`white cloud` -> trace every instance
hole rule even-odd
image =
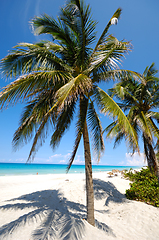
[[[55,154],[50,157],[48,158],[58,158],[62,156],[62,154]]]
[[[59,163],[62,163],[65,164],[63,163],[67,164],[71,155],[71,153],[67,153],[66,155],[61,155],[61,161],[60,159]],[[74,164],[84,164],[85,163],[82,156],[81,155],[77,155],[74,160],[73,163]]]
[[[50,157],[46,158],[35,157],[34,161],[32,162],[34,163],[38,163],[55,164],[68,164],[69,160],[71,156],[71,153],[69,152],[65,154],[60,154],[62,153],[51,155]],[[2,162],[6,162],[11,163],[9,162],[22,163],[26,163],[27,158],[19,158],[15,159],[1,159],[0,161]],[[83,159],[83,156],[79,155],[77,155],[73,163],[76,164],[83,164],[85,163]]]
[[[122,161],[118,163],[119,165],[124,166],[126,164],[124,163],[126,162]]]
[[[81,160],[81,155],[77,155],[77,156],[74,161],[73,163],[76,164],[85,164],[85,161],[83,160],[83,156]]]
[[[40,14],[40,4],[41,0],[37,0],[36,3],[35,7],[36,5],[35,10],[36,17],[37,16],[41,15]]]
[[[16,159],[15,162],[19,163],[23,163],[26,162],[26,159],[22,158],[18,158],[20,159]]]
[[[49,161],[55,163],[54,161],[56,161],[56,163],[61,163],[65,164],[63,163],[68,163],[69,158],[71,155],[71,153],[68,153],[64,155],[60,154],[51,155],[53,156],[49,157]]]
[[[129,153],[126,153],[126,159],[127,163],[125,163],[129,166],[141,166],[145,165],[144,157],[144,153],[140,153],[140,156],[136,151],[133,155]]]
[[[66,163],[66,160],[60,160],[59,164],[60,163]]]

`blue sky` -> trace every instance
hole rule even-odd
[[[112,34],[120,40],[125,39],[132,42],[133,47],[132,52],[129,53],[124,60],[121,67],[125,69],[130,69],[142,73],[146,66],[150,65],[154,61],[158,70],[159,68],[159,46],[158,42],[159,36],[159,13],[158,15],[159,4],[159,0],[136,0],[132,1],[124,0],[114,0],[110,1],[104,0],[86,0],[87,3],[90,3],[92,10],[93,18],[98,21],[97,30],[99,37],[107,23],[118,7],[122,8],[122,14],[117,26],[112,26],[109,31]],[[14,0],[0,0],[0,30],[1,34],[0,41],[0,59],[7,55],[9,50],[19,42],[26,42],[33,43],[40,40],[40,38],[33,35],[29,22],[33,17],[45,13],[54,17],[55,18],[59,14],[60,6],[64,6],[65,0]],[[12,149],[12,138],[15,131],[18,127],[18,124],[24,104],[18,104],[17,105],[0,113],[0,162],[26,162],[31,146],[31,142],[14,153]],[[41,147],[36,155],[34,162],[37,163],[60,163],[67,164],[71,151],[73,147],[75,134],[74,129],[74,125],[71,127],[64,137],[59,147],[53,152],[49,145],[49,136],[42,148]],[[142,150],[142,148],[140,157],[136,153],[132,158],[128,152],[124,141],[123,143],[113,150],[113,141],[105,140],[105,152],[100,162],[103,165],[144,165]],[[76,164],[84,164],[83,151],[83,142],[81,142],[75,161]],[[0,74],[0,88],[3,87],[14,79],[6,79]],[[105,116],[100,116],[104,127],[112,121]],[[105,90],[113,84],[111,83],[102,85]],[[93,158],[93,153],[92,155],[93,163],[96,163]],[[45,39],[44,35],[41,39]]]

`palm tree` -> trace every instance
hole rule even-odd
[[[146,67],[144,73],[138,78],[134,78],[130,75],[126,80],[122,78],[120,82],[116,84],[114,88],[110,89],[109,92],[112,97],[114,96],[120,101],[119,105],[123,111],[127,113],[128,118],[135,130],[138,137],[141,133],[144,146],[144,152],[149,168],[154,170],[157,176],[159,182],[159,163],[157,159],[157,155],[155,153],[155,141],[159,142],[159,130],[157,126],[159,122],[159,114],[158,110],[159,106],[159,79],[155,76],[158,71],[154,68],[154,63],[152,63],[150,67]],[[104,131],[108,132],[107,133],[107,137],[115,137],[115,147],[124,137],[125,139],[124,133],[121,128],[118,119],[108,126]],[[157,149],[158,144],[156,144]],[[135,151],[135,149],[132,150]]]
[[[125,128],[125,134],[137,145],[136,135],[129,122],[119,107],[107,93],[97,86],[99,82],[108,80],[119,77],[124,71],[119,70],[118,64],[123,56],[130,50],[130,46],[129,42],[119,41],[113,36],[108,34],[108,30],[111,25],[116,23],[121,13],[121,8],[116,11],[106,26],[94,49],[92,49],[92,44],[94,44],[96,37],[95,29],[96,23],[91,17],[90,5],[85,5],[83,0],[69,0],[64,8],[61,8],[61,13],[57,21],[53,18],[45,14],[40,17],[35,17],[32,21],[32,25],[35,34],[39,35],[44,34],[51,36],[52,41],[41,41],[34,44],[28,43],[21,43],[14,47],[10,54],[1,60],[1,69],[4,75],[8,77],[16,77],[17,79],[2,89],[0,96],[0,101],[1,109],[13,105],[22,100],[26,102],[26,106],[22,115],[19,127],[15,133],[13,139],[13,144],[14,150],[26,143],[33,138],[33,144],[27,161],[32,161],[38,149],[44,142],[49,128],[53,128],[50,144],[53,149],[57,147],[62,137],[70,125],[76,112],[77,112],[76,134],[74,147],[69,162],[67,171],[71,167],[77,151],[82,135],[84,140],[84,147],[86,182],[87,206],[87,221],[94,226],[94,202],[92,173],[91,154],[88,130],[92,136],[92,145],[98,161],[100,160],[101,154],[104,150],[104,144],[102,136],[102,128],[100,120],[95,107],[98,106],[100,111],[105,113],[109,111],[112,116],[117,116],[119,121]]]

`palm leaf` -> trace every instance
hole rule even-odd
[[[33,138],[34,133],[36,133],[40,125],[41,121],[43,121],[43,119],[46,113],[49,111],[50,107],[53,103],[54,102],[52,98],[52,91],[49,90],[48,92],[45,91],[44,93],[40,94],[26,106],[23,112],[22,116],[20,120],[20,125],[16,132],[14,133],[13,142],[13,147],[15,150],[22,144],[26,143],[31,140],[32,136]],[[55,123],[57,119],[57,113],[55,112],[51,114],[50,123],[51,125],[55,124]]]
[[[55,68],[59,70],[64,70],[71,71],[71,68],[60,59],[55,53],[58,51],[62,52],[62,48],[59,46],[51,44],[48,40],[48,42],[42,42],[34,44],[26,43],[20,43],[19,45],[15,46],[13,50],[7,56],[1,60],[0,64],[0,68],[3,74],[10,77],[14,76],[15,77],[22,74],[28,73],[32,71],[38,71],[39,67],[44,68],[50,68],[54,69]],[[51,49],[48,48],[51,47]]]
[[[32,158],[33,159],[35,154],[37,150],[39,145],[42,145],[46,136],[46,131],[45,129],[49,123],[49,118],[54,112],[55,111],[60,111],[62,110],[64,106],[64,102],[66,101],[68,105],[72,100],[72,94],[76,89],[76,84],[77,86],[81,83],[82,87],[85,82],[83,81],[82,83],[82,80],[85,80],[89,78],[81,75],[78,76],[66,84],[57,91],[56,97],[56,101],[54,104],[46,114],[45,114],[40,126],[36,133],[34,138],[32,147],[27,161],[28,161]],[[75,95],[74,97],[75,101],[78,99],[75,99],[76,93],[75,91]],[[89,85],[88,81],[87,83],[86,81],[86,88],[88,84]],[[79,90],[78,87],[77,90]]]
[[[71,1],[71,3],[67,5],[65,13],[66,14],[64,15],[69,17],[69,21],[66,22],[64,19],[68,26],[69,23],[69,27],[71,27],[78,37],[78,47],[79,51],[78,55],[78,59],[80,62],[79,64],[82,66],[86,65],[85,64],[86,59],[87,61],[88,51],[89,51],[87,47],[89,45],[95,40],[95,36],[94,29],[95,31],[96,22],[91,19],[91,13],[89,5],[85,6],[84,2],[82,1]],[[70,15],[71,17],[71,22],[70,19]]]
[[[61,112],[64,106],[64,102],[65,102],[67,98],[67,103],[68,105],[71,101],[72,103],[72,95],[70,94],[77,80],[78,83],[79,78],[77,77],[66,84],[58,90],[56,96],[56,100],[54,104],[44,116],[42,120],[39,128],[36,133],[34,138],[32,147],[27,161],[28,161],[32,158],[33,159],[36,152],[38,148],[38,145],[42,145],[44,141],[46,134],[44,133],[46,133],[45,129],[49,122],[49,117],[55,112]],[[74,98],[76,102],[77,99]]]
[[[114,148],[118,147],[116,146],[119,145],[125,136],[124,133],[120,132],[119,131],[115,138],[114,144]],[[130,144],[129,149],[131,146]]]
[[[84,127],[86,120],[87,111],[88,107],[88,99],[84,98],[81,98],[80,101],[80,109],[78,115],[78,120],[76,124],[76,135],[75,142],[72,153],[71,157],[70,157],[67,169],[67,173],[68,172],[73,162],[79,146],[81,138],[83,134]]]
[[[15,104],[21,100],[23,100],[27,99],[30,95],[36,91],[36,94],[49,88],[52,88],[56,90],[60,88],[61,84],[65,83],[69,80],[69,75],[62,71],[54,70],[51,71],[47,72],[38,72],[23,76],[18,79],[5,87],[4,87],[0,93],[0,101],[1,109],[6,106],[7,108],[9,104],[15,105],[13,104]]]
[[[51,138],[50,144],[53,149],[55,149],[58,145],[59,144],[61,139],[64,134],[68,129],[70,125],[72,120],[73,120],[73,116],[75,109],[75,101],[71,100],[73,101],[68,105],[65,104],[61,112],[61,113],[58,114],[58,117],[56,121],[56,124],[54,132]]]
[[[158,121],[159,121],[159,112],[150,111],[147,113],[147,117],[150,118],[152,117],[153,118]]]
[[[111,21],[114,17],[118,19],[120,17],[122,9],[121,11],[121,8],[118,8],[115,13],[114,13],[112,17],[109,21],[104,30],[97,43],[95,49],[94,47],[94,51],[95,53],[96,49],[97,51],[101,44],[102,45],[104,42],[105,44],[105,38],[106,40],[108,30],[111,25]]]
[[[46,15],[44,15],[40,17],[36,17],[32,20],[32,24],[34,29],[35,34],[39,35],[44,33],[47,34],[52,35],[53,39],[55,39],[60,45],[63,50],[61,51],[60,52],[62,56],[63,60],[69,61],[71,64],[72,65],[76,60],[76,56],[78,55],[76,51],[77,51],[77,40],[75,37],[74,31],[73,33],[71,28],[64,23],[63,22],[62,18],[57,22],[56,20],[45,14]]]
[[[91,43],[95,40],[95,35],[94,31],[95,29],[96,23],[91,17],[91,10],[89,4],[86,6],[83,1],[70,1],[64,9],[62,7],[62,13],[60,16],[60,17],[65,24],[70,28],[77,38],[79,46],[79,50],[80,48],[82,53],[83,52],[85,51],[85,47]]]
[[[159,130],[155,123],[154,122],[151,117],[148,117],[148,125],[151,130],[153,134],[153,135],[159,139]]]
[[[53,38],[59,41],[59,43],[66,45],[72,45],[72,49],[74,45],[74,43],[71,39],[69,35],[70,34],[66,34],[65,29],[63,29],[61,21],[57,22],[55,19],[50,16],[46,14],[45,14],[40,17],[37,17],[37,16],[33,19],[32,19],[31,23],[34,30],[35,35],[47,34],[51,34]]]
[[[60,88],[57,92],[57,98],[58,104],[61,104],[67,99],[68,102],[71,101],[73,95],[76,99],[79,93],[80,94],[86,94],[86,96],[91,89],[92,87],[91,79],[85,75],[83,74],[79,74],[79,75],[71,80],[66,84]]]
[[[101,123],[99,117],[96,112],[92,101],[88,106],[88,111],[87,115],[88,127],[90,129],[93,141],[93,149],[98,162],[99,162],[100,158],[101,158],[101,154],[104,150],[104,143],[102,133],[102,128]]]
[[[12,141],[14,150],[15,150],[21,145],[25,144],[29,141],[30,141],[33,135],[34,131],[36,132],[37,129],[39,125],[40,124],[36,122],[36,115],[33,115],[32,112],[35,105],[35,103],[31,103],[24,109],[26,109],[20,122],[20,126],[16,131],[14,134],[13,139]],[[24,116],[25,114],[25,118]]]
[[[120,125],[120,127],[125,134],[125,138],[128,138],[130,143],[132,143],[138,150],[138,140],[135,132],[129,121],[121,109],[117,104],[108,94],[98,87],[96,87],[95,92],[95,101],[97,98],[97,103],[99,107],[101,110],[101,112],[112,116],[112,117],[117,118]]]
[[[130,77],[131,76],[136,79],[136,78],[141,79],[142,79],[141,75],[138,73],[134,71],[121,69],[117,69],[106,71],[102,70],[102,68],[100,69],[93,70],[93,76],[92,81],[95,83],[97,83],[101,81],[108,81],[113,80],[120,81],[122,80],[126,82],[127,81],[129,81]],[[90,72],[88,71],[94,69],[92,68],[87,69],[89,70],[84,71],[84,73],[86,72]],[[119,84],[120,86],[120,83]],[[116,85],[115,86],[116,88]],[[113,90],[114,92],[114,89]]]
[[[40,125],[37,131],[36,132],[35,137],[34,137],[32,146],[30,151],[29,156],[27,160],[27,162],[34,158],[35,154],[37,151],[40,145],[41,147],[44,142],[47,135],[47,128],[49,124],[51,116],[55,113],[58,112],[57,107],[57,102],[49,109],[50,110],[46,112],[42,120],[41,121]]]
[[[109,90],[109,94],[110,93],[112,97],[115,96],[119,97],[117,98],[124,100],[122,101],[126,100],[126,102],[129,97],[129,101],[131,102],[132,105],[132,102],[138,104],[138,98],[137,100],[136,96],[134,96],[133,92],[130,92],[128,88],[128,84],[125,85],[127,86],[122,86],[124,85],[123,82],[118,82],[120,83],[116,84],[114,88]]]
[[[152,134],[149,127],[149,119],[147,119],[147,118],[143,112],[142,110],[139,115],[136,116],[136,120],[137,120],[141,128],[145,135],[146,134],[152,141]]]
[[[155,67],[155,63],[150,64],[152,65],[146,67],[143,73],[143,77],[146,79],[149,79],[151,76],[151,78],[155,76],[154,75],[158,73],[158,71]]]
[[[33,140],[33,143],[28,157],[27,162],[32,161],[33,161],[34,158],[36,153],[38,150],[40,146],[42,146],[45,141],[46,137],[47,137],[49,124],[50,119],[49,118],[51,113],[49,112],[44,116],[44,120],[41,122],[40,126],[37,131]]]
[[[125,137],[125,133],[121,127],[120,126],[119,122],[117,120],[115,121],[111,124],[105,128],[103,132],[107,132],[107,133],[106,137],[109,138],[115,138],[114,141],[114,148],[116,148],[116,146],[120,144],[124,137],[127,142],[128,147],[133,150],[134,153],[136,149],[136,146],[132,143],[134,142],[130,142],[128,138]]]
[[[97,70],[100,72],[104,72],[111,71],[115,69],[118,69],[118,66],[124,56],[124,54],[130,51],[130,45],[128,42],[118,41],[115,37],[111,36],[109,36],[106,40],[105,44],[104,45],[100,47],[99,51],[94,52],[92,56],[91,55],[91,60],[89,70],[90,74],[93,71]]]

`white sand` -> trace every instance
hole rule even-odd
[[[125,190],[129,188],[129,181],[121,178],[120,176],[109,178],[107,173],[93,173],[94,182],[95,204],[95,211],[96,227],[93,227],[84,220],[86,217],[85,174],[74,174],[22,176],[0,176],[0,239],[11,240],[30,240],[34,239],[38,240],[61,239],[104,240],[147,240],[155,240],[159,239],[159,209],[140,202],[127,200],[124,195]]]

